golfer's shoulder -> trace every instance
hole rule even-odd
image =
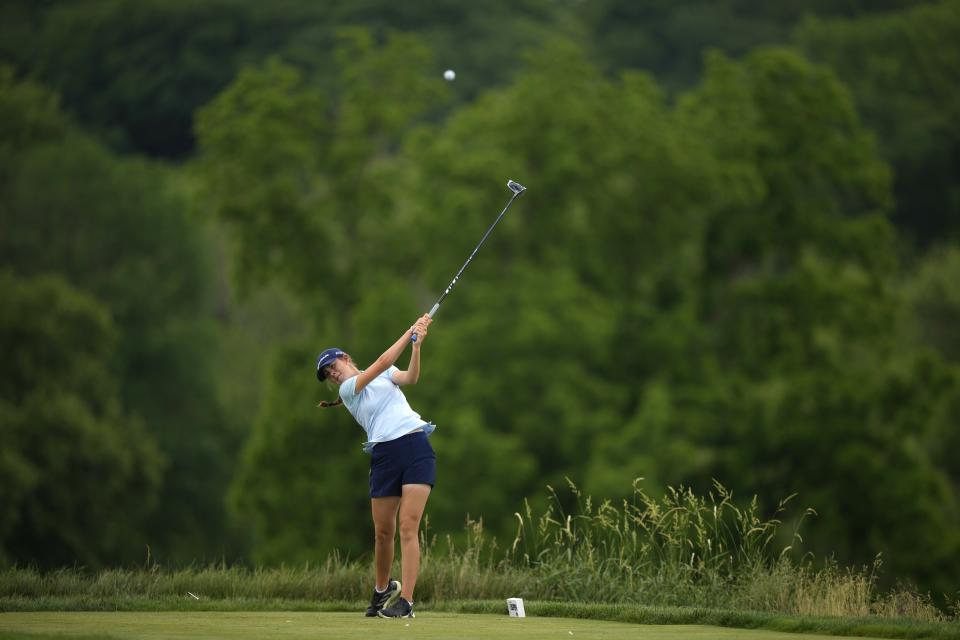
[[[339,395],[345,402],[349,399],[353,399],[356,395],[356,384],[358,376],[355,375],[342,382],[339,388]]]

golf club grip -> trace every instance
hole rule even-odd
[[[429,317],[432,319],[435,314],[440,306],[440,302],[437,302],[428,313]],[[417,342],[417,335],[414,331],[411,336],[411,342]]]

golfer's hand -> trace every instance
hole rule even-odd
[[[432,320],[428,314],[426,314],[418,319],[412,328],[413,333],[417,336],[417,340],[413,343],[416,347],[426,336],[428,332],[428,327]]]

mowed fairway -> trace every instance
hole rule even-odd
[[[604,640],[639,639],[659,640],[708,639],[733,640],[759,640],[838,637],[791,634],[760,630],[742,630],[707,626],[667,625],[642,625],[578,619],[532,617],[517,619],[506,616],[459,614],[426,611],[411,620],[369,619],[353,613],[213,612],[46,612],[0,613],[0,638],[84,638],[149,639],[240,639],[271,638],[315,640],[319,638],[358,639],[389,637],[393,640],[407,638],[421,640],[437,639],[478,640],[508,639],[527,640],[551,639]]]

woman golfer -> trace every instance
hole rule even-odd
[[[326,349],[318,356],[316,373],[319,380],[329,380],[339,386],[339,400],[334,403],[320,403],[323,407],[343,403],[367,434],[364,450],[372,455],[369,482],[375,537],[376,586],[365,616],[374,617],[413,617],[413,595],[420,563],[419,526],[431,490],[435,483],[435,454],[427,438],[435,428],[412,410],[399,386],[418,382],[421,350],[431,319],[426,313],[367,369],[359,370],[348,354],[337,348]],[[402,560],[401,583],[389,577],[394,555],[394,544],[398,515]],[[412,351],[407,371],[399,370],[394,364],[411,340],[413,332],[418,337],[412,344]]]

